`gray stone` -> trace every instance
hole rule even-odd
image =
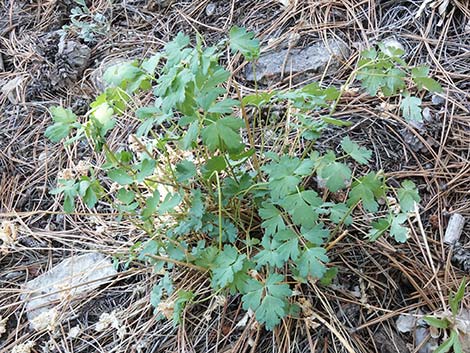
[[[84,296],[88,293],[111,280],[117,273],[110,259],[103,255],[98,253],[89,253],[84,255],[76,256],[71,257],[61,262],[48,271],[25,284],[21,300],[25,302],[27,316],[30,322],[42,314],[54,308],[62,302],[69,302],[75,300],[80,296]]]
[[[209,3],[206,8],[205,11],[207,16],[211,16],[215,14],[216,8],[217,8],[215,3]]]
[[[256,80],[260,83],[266,84],[280,79],[283,72],[284,75],[295,74],[300,74],[304,80],[310,74],[322,72],[328,67],[330,72],[337,69],[341,60],[349,55],[349,49],[344,43],[330,39],[327,46],[322,42],[317,43],[304,48],[299,48],[285,49],[262,54],[256,63]],[[254,81],[255,75],[252,64],[249,64],[245,71],[246,80]]]

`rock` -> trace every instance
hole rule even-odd
[[[433,94],[431,98],[432,103],[435,105],[443,105],[445,102],[445,98],[439,95],[435,94]]]
[[[95,69],[91,74],[91,80],[94,84],[95,88],[99,91],[104,91],[110,85],[104,80],[103,76],[107,69],[113,66],[130,62],[131,60],[124,57],[115,57],[110,59],[106,59],[101,62],[100,66]]]
[[[382,42],[384,45],[386,49],[390,48],[402,50],[405,56],[406,53],[405,48],[402,43],[397,40],[396,38],[392,37],[387,37],[389,38],[385,38]],[[389,50],[386,50],[386,54],[390,56],[392,56],[392,54]]]
[[[401,314],[396,321],[396,325],[399,332],[406,333],[411,332],[415,329],[417,322],[417,320],[415,316],[407,314]]]
[[[262,54],[256,63],[256,78],[259,83],[266,84],[281,79],[282,74],[300,74],[304,80],[308,74],[317,73],[324,71],[328,65],[329,71],[337,69],[341,59],[349,56],[349,49],[340,41],[330,40],[327,46],[322,42],[317,43],[304,48],[299,48],[285,49]],[[245,76],[248,81],[254,81],[255,75],[252,63],[245,69]]]
[[[216,4],[214,3],[209,3],[206,8],[205,11],[206,15],[209,16],[215,15],[214,14],[216,10]]]
[[[462,233],[465,222],[465,218],[460,214],[458,213],[454,213],[450,218],[448,225],[446,229],[444,239],[444,243],[451,245],[455,243],[459,240]]]
[[[99,253],[91,253],[83,255],[70,257],[55,266],[50,270],[30,281],[24,286],[24,293],[21,297],[21,301],[25,301],[27,317],[30,323],[39,316],[53,309],[62,301],[70,302],[77,299],[78,296],[83,296],[107,282],[118,273],[110,260],[110,259]]]

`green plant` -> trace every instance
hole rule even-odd
[[[461,302],[464,297],[466,284],[466,278],[463,278],[456,293],[451,293],[449,300],[450,313],[448,312],[432,316],[425,316],[424,319],[432,328],[445,331],[447,335],[447,338],[433,353],[445,353],[453,349],[453,353],[461,353],[463,352],[460,340],[460,335],[459,330],[464,326],[464,333],[466,333],[466,328],[467,324],[460,325],[462,320],[458,317]]]
[[[100,35],[105,35],[109,30],[110,24],[106,17],[101,13],[97,12],[93,14],[86,4],[85,0],[74,0],[79,5],[71,9],[70,19],[71,25],[64,25],[62,30],[66,32],[74,32],[78,34],[78,36],[86,42],[93,43],[98,39],[96,37]]]
[[[337,271],[327,263],[326,244],[333,241],[354,222],[354,215],[361,210],[376,218],[368,235],[372,241],[388,232],[399,242],[406,241],[408,229],[403,225],[420,198],[412,182],[404,181],[397,191],[400,207],[392,208],[386,196],[396,191],[387,186],[383,171],[357,175],[348,163],[367,165],[373,153],[346,137],[341,141],[341,152],[312,150],[323,129],[330,124],[343,126],[348,124],[331,116],[340,93],[335,87],[323,88],[316,82],[295,90],[273,91],[243,95],[219,60],[228,41],[204,48],[202,37],[197,37],[196,47],[191,47],[189,37],[180,33],[161,52],[142,62],[135,61],[110,67],[104,75],[110,86],[93,102],[82,124],[69,109],[51,108],[54,123],[45,133],[53,142],[67,138],[65,145],[85,137],[98,153],[104,153],[107,162],[87,175],[76,178],[62,178],[53,193],[64,193],[65,211],[73,211],[75,197],[82,196],[90,208],[101,198],[147,234],[148,242],[136,244],[131,250],[129,261],[140,260],[149,263],[160,273],[166,273],[152,291],[151,302],[157,309],[163,300],[172,300],[176,322],[186,305],[198,300],[197,295],[184,288],[175,294],[168,271],[178,265],[209,274],[213,291],[240,294],[244,309],[253,310],[259,322],[272,330],[286,315],[296,315],[296,307],[291,299],[291,283],[305,283],[310,279],[330,282]],[[124,113],[140,122],[126,149],[112,150],[107,141],[108,133]],[[229,45],[233,53],[240,52],[248,61],[259,57],[259,42],[245,29],[234,27],[230,32]],[[309,148],[292,154],[282,141],[293,131],[296,138],[310,143]],[[135,108],[139,92],[152,90],[154,99],[151,105]],[[285,113],[273,113],[278,106],[285,107]],[[111,187],[102,185],[108,180],[115,184]],[[280,119],[284,126],[278,129]]]
[[[373,97],[380,91],[385,97],[396,96],[399,92],[401,101],[400,108],[404,118],[408,121],[422,121],[422,100],[418,97],[412,96],[410,92],[413,86],[417,88],[418,92],[424,89],[430,92],[442,92],[442,88],[439,83],[429,76],[430,66],[423,65],[416,67],[410,67],[402,58],[404,50],[378,43],[378,51],[375,47],[362,52],[356,71],[357,75],[357,79],[361,81],[362,87]]]

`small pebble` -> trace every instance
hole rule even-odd
[[[427,107],[423,109],[422,113],[424,121],[428,122],[432,121],[432,117],[430,109]]]
[[[442,97],[438,95],[434,94],[431,99],[432,103],[436,105],[441,105],[445,103],[445,98]]]
[[[393,48],[402,50],[404,53],[405,55],[406,53],[405,48],[402,43],[397,40],[396,38],[392,37],[388,37],[382,41],[385,47],[388,48]],[[387,55],[391,55],[391,53],[386,53]]]
[[[217,6],[213,3],[209,3],[206,8],[205,11],[207,16],[211,16],[215,13],[216,7]]]

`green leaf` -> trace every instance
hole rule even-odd
[[[269,236],[273,235],[278,232],[285,229],[286,227],[282,214],[283,213],[270,202],[263,202],[259,210],[259,214],[263,221],[261,225],[265,230],[265,234]]]
[[[383,93],[387,96],[391,96],[395,94],[406,87],[405,82],[406,73],[403,70],[395,68],[396,69],[390,69],[387,74],[385,81],[385,85],[382,89]]]
[[[455,337],[453,341],[453,347],[454,353],[463,353],[462,346],[460,342],[458,331],[454,330],[452,331],[456,333],[455,336]]]
[[[268,330],[272,330],[276,325],[280,323],[281,319],[287,315],[288,303],[287,299],[292,293],[292,292],[287,284],[281,283],[284,279],[282,275],[278,274],[270,274],[264,284],[254,279],[249,280],[246,287],[246,294],[242,296],[243,306],[245,310],[251,309],[255,311],[257,321],[265,324]]]
[[[422,118],[421,99],[417,98],[418,97],[413,97],[408,94],[406,94],[402,99],[400,107],[402,110],[404,118],[408,121],[422,121]]]
[[[456,338],[458,341],[458,336],[456,332],[453,329],[448,339],[442,343],[442,344],[433,351],[433,353],[447,353],[452,348],[455,343]]]
[[[209,108],[208,112],[211,113],[225,114],[229,114],[233,112],[234,107],[240,106],[240,102],[238,100],[230,99],[224,99],[224,100],[217,102],[211,107]]]
[[[430,69],[428,66],[423,65],[412,69],[411,74],[412,74],[412,78],[415,83],[420,90],[424,88],[431,92],[441,93],[443,91],[441,86],[438,82],[433,79],[429,77],[429,73]]]
[[[73,126],[72,126],[77,120],[77,116],[70,109],[66,109],[60,106],[54,106],[49,109],[52,118],[55,123],[47,128],[45,132],[45,136],[51,141],[56,143],[68,136]]]
[[[353,183],[351,191],[347,203],[350,207],[357,203],[357,202],[361,201],[365,209],[370,212],[378,212],[378,204],[375,200],[383,196],[385,191],[382,178],[375,173],[370,173],[358,179],[358,180]]]
[[[281,202],[282,207],[287,210],[292,219],[295,224],[303,226],[309,228],[313,227],[318,218],[317,208],[321,206],[323,202],[316,192],[312,190],[306,190],[308,191],[297,192],[293,194],[286,196]]]
[[[178,182],[184,182],[196,176],[197,171],[194,163],[188,160],[184,160],[176,164],[175,171],[175,172],[177,179]]]
[[[451,295],[449,299],[449,304],[451,308],[452,313],[455,317],[458,313],[460,308],[460,304],[464,296],[465,292],[466,283],[466,279],[465,276],[462,280],[456,293]]]
[[[350,139],[347,135],[341,142],[341,146],[346,153],[359,163],[362,164],[367,164],[371,157],[372,153],[371,151],[366,148],[362,147],[361,147],[356,143],[350,140]]]
[[[286,196],[297,190],[298,185],[301,181],[301,177],[312,174],[314,163],[312,160],[304,160],[302,161],[298,158],[293,158],[284,154],[279,160],[266,165],[262,168],[269,176],[269,187],[271,191],[271,198],[275,201],[282,199]]]
[[[147,59],[142,62],[141,67],[146,73],[153,76],[158,65],[162,57],[163,56],[159,53],[156,54]]]
[[[368,237],[370,242],[375,241],[383,235],[390,227],[391,226],[389,217],[385,218],[383,218],[371,223],[372,228],[368,233],[367,237]]]
[[[242,254],[239,254],[236,248],[229,245],[225,245],[223,251],[219,253],[215,261],[215,267],[212,272],[212,283],[213,287],[218,288],[223,288],[227,286],[233,282],[235,277],[236,273],[242,270],[244,266],[246,259],[246,255]]]
[[[226,169],[227,168],[227,164],[225,158],[222,156],[217,156],[208,160],[204,166],[204,175],[206,179],[208,179],[216,172],[220,172]]]
[[[406,180],[402,182],[401,187],[397,191],[400,207],[403,212],[409,212],[414,211],[415,207],[415,203],[419,203],[421,199],[415,185],[412,181]]]
[[[329,206],[330,218],[330,220],[336,224],[338,224],[342,221],[345,225],[350,225],[353,223],[353,219],[351,215],[348,214],[350,211],[349,207],[346,204],[342,203],[333,204],[327,203],[326,206]]]
[[[320,282],[322,285],[327,286],[331,285],[332,282],[334,278],[336,278],[337,275],[339,270],[338,271],[338,267],[332,267],[327,270],[321,279]]]
[[[347,183],[351,177],[351,171],[348,166],[342,163],[338,162],[332,162],[322,168],[319,173],[321,178],[326,180],[326,186],[331,192],[335,192],[345,187]]]
[[[139,76],[143,74],[142,70],[137,66],[137,61],[127,62],[114,65],[108,68],[103,75],[103,79],[109,84],[115,86],[121,86],[124,90],[128,84],[137,80]]]
[[[244,28],[233,26],[230,31],[230,47],[233,52],[239,51],[246,59],[247,61],[251,61],[258,58],[260,54],[260,48],[258,39],[254,39],[254,32],[249,32]]]
[[[282,268],[288,260],[289,256],[285,254],[280,254],[278,250],[280,243],[279,241],[273,238],[271,239],[266,235],[261,242],[263,248],[253,258],[256,262],[256,268],[258,269],[265,265],[268,265],[279,268]]]
[[[370,96],[376,96],[378,91],[381,87],[386,86],[386,79],[387,81],[386,75],[383,70],[379,68],[370,67],[368,68],[364,68],[358,72],[357,78],[361,81],[362,86]]]
[[[155,313],[157,308],[161,301],[161,299],[164,293],[165,290],[167,294],[167,295],[171,295],[173,291],[173,283],[167,272],[166,272],[164,276],[154,285],[150,294],[150,301],[151,305],[155,308]]]
[[[392,220],[390,230],[390,235],[393,236],[396,241],[402,243],[406,242],[408,238],[409,229],[401,225],[407,220],[407,215],[405,214],[399,214],[392,218]]]
[[[168,193],[165,197],[165,198],[161,203],[158,208],[158,213],[162,215],[167,212],[171,211],[181,203],[182,199],[182,195],[179,193],[173,193],[175,194]]]
[[[158,190],[159,189],[155,189],[152,195],[152,196],[146,198],[145,202],[145,206],[142,210],[141,215],[144,220],[148,219],[152,216],[153,216],[160,202],[160,194]]]
[[[182,140],[181,141],[181,148],[184,150],[189,150],[192,148],[193,142],[194,144],[197,140],[199,133],[199,125],[197,121],[193,122],[193,124],[192,122]]]
[[[313,248],[306,249],[300,256],[296,263],[299,274],[301,277],[306,278],[309,276],[319,279],[321,279],[326,272],[326,268],[324,263],[330,261],[326,255],[326,249],[319,247],[311,247]]]
[[[280,256],[286,261],[289,259],[296,261],[300,252],[299,251],[299,244],[298,237],[296,233],[290,229],[286,229],[277,233],[274,237],[280,244],[277,250]]]
[[[187,305],[193,300],[195,296],[193,292],[184,290],[179,290],[178,293],[178,297],[174,304],[173,321],[175,323],[180,324],[181,320],[182,314]]]
[[[272,91],[273,92],[259,92],[255,94],[247,95],[246,95],[242,98],[242,102],[243,106],[255,106],[259,108],[260,107],[270,102],[271,99],[275,96],[276,92]]]
[[[109,171],[108,172],[108,177],[112,180],[120,185],[124,186],[133,183],[133,178],[127,174],[127,173],[124,169],[120,168],[116,169],[113,169]]]
[[[320,223],[310,228],[304,227],[301,228],[301,233],[304,238],[313,244],[318,246],[323,244],[326,238],[328,238],[329,234],[330,234],[329,230],[324,228],[324,223]]]
[[[230,153],[238,153],[242,151],[245,146],[242,142],[239,130],[244,126],[243,120],[231,117],[225,117],[214,122],[203,129],[201,134],[204,144],[213,152],[218,149],[222,151],[227,151]]]
[[[156,161],[152,159],[145,159],[138,165],[137,165],[139,170],[135,177],[137,181],[138,182],[142,182],[148,177],[153,175],[156,165]]]
[[[58,187],[50,191],[50,194],[54,195],[62,193],[64,196],[64,201],[63,205],[65,213],[72,213],[75,209],[75,204],[74,200],[77,195],[78,197],[79,191],[79,184],[74,181],[76,180],[68,180],[60,179]]]
[[[430,316],[426,316],[422,318],[430,325],[436,328],[445,329],[449,327],[449,321],[446,319],[440,319]]]
[[[136,195],[134,194],[136,193],[130,190],[126,190],[123,188],[119,190],[116,196],[117,196],[118,200],[122,202],[123,204],[127,205],[131,204],[134,200]]]

